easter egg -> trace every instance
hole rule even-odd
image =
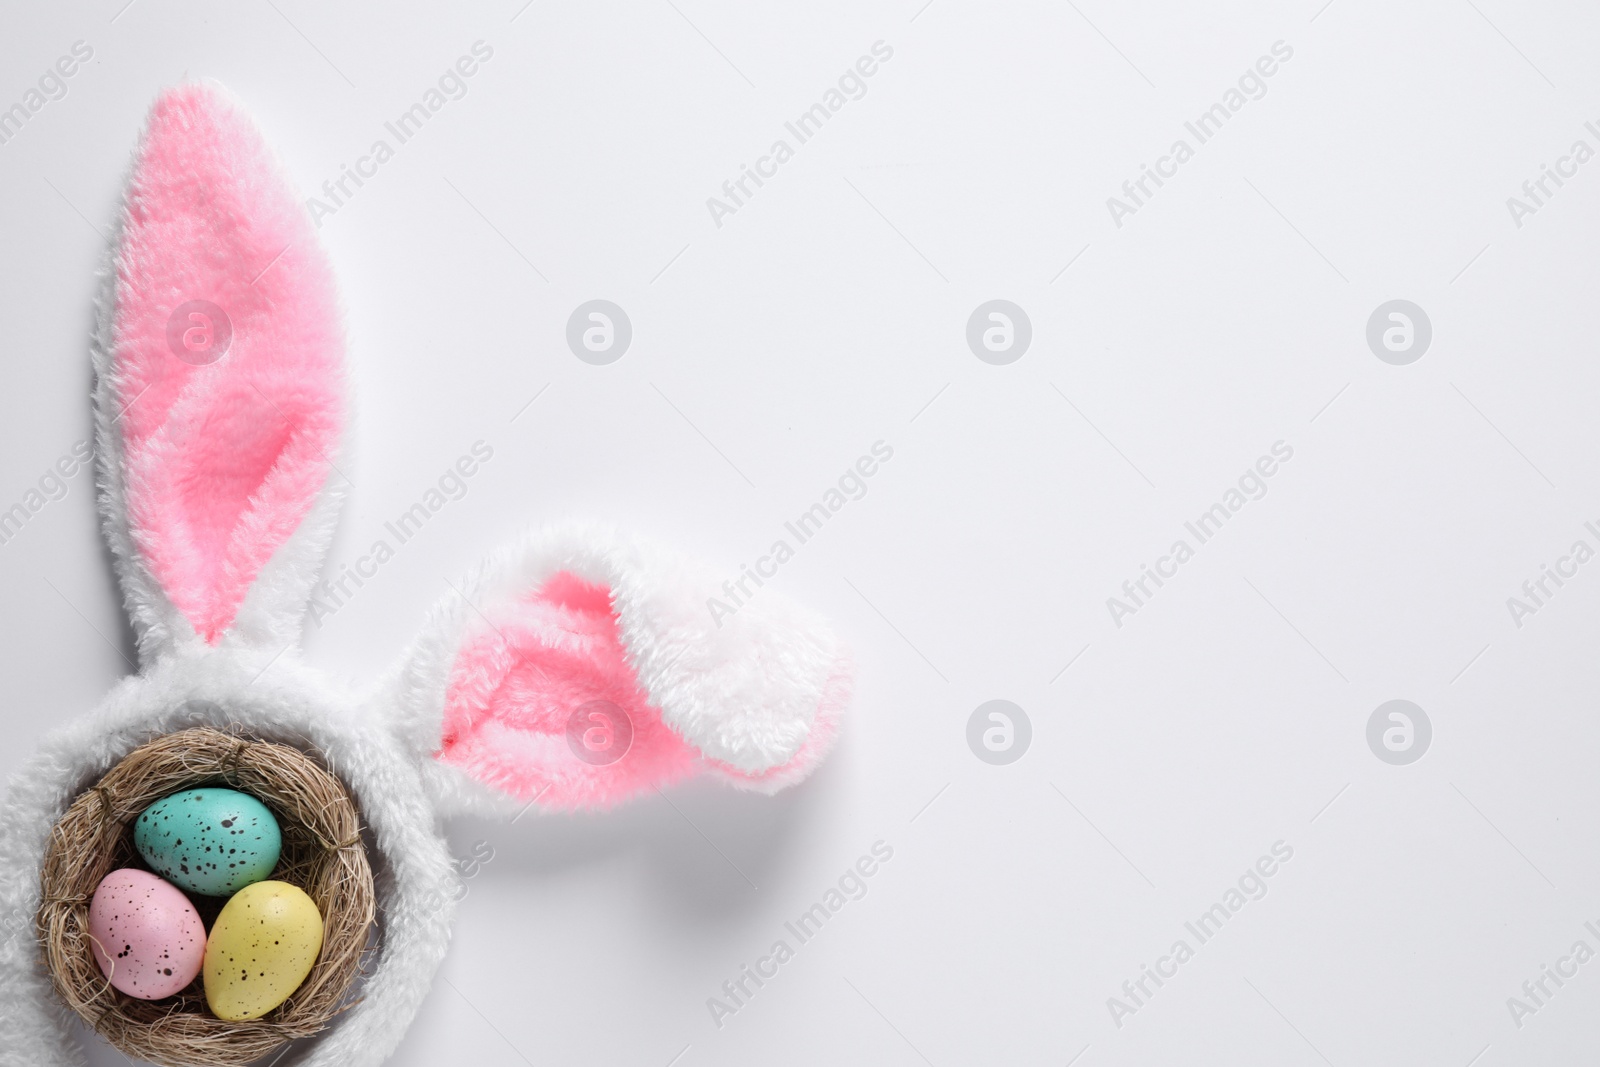
[[[280,826],[266,806],[250,795],[226,788],[198,788],[170,795],[147,808],[136,820],[134,838],[138,852],[155,872],[184,889],[208,896],[226,896],[269,877],[279,858],[282,844]]]
[[[207,1004],[217,1017],[231,1022],[258,1019],[288,999],[302,985],[321,951],[324,927],[320,912],[309,896],[297,887],[281,881],[260,881],[241,890],[226,903],[213,926],[204,959],[204,987]]]
[[[94,956],[113,987],[130,996],[145,1000],[155,1000],[175,995],[191,983],[202,969],[207,941],[205,929],[198,912],[181,891],[152,874],[136,869],[119,869],[105,876],[92,897],[89,913],[89,929]]]

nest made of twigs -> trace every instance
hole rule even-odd
[[[250,1063],[290,1041],[320,1032],[346,1005],[375,916],[374,879],[360,835],[360,813],[343,784],[310,755],[287,745],[241,737],[205,727],[165,735],[133,751],[73,803],[51,833],[41,876],[41,903],[35,923],[56,989],[74,1011],[118,1049],[132,1057],[173,1067],[228,1067]],[[114,869],[143,865],[133,844],[132,823],[151,804],[175,792],[206,785],[225,786],[256,796],[272,810],[282,829],[282,856],[271,877],[301,887],[316,904],[324,920],[324,947],[308,977],[288,1001],[258,1021],[229,1022],[218,1019],[206,1007],[200,978],[176,996],[157,1001],[139,1001],[112,988],[92,952],[88,929],[90,899],[102,879]],[[190,895],[209,927],[222,902]]]

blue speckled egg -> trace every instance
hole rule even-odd
[[[134,839],[138,852],[156,873],[184,889],[207,896],[229,896],[248,885],[268,879],[278,861],[282,845],[280,826],[267,807],[251,795],[225,788],[198,788],[170,795],[147,808],[136,821]]]

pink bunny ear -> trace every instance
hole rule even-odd
[[[306,214],[253,124],[219,86],[192,83],[166,91],[155,103],[131,175],[99,338],[97,402],[106,519],[128,599],[145,653],[191,635],[214,645],[232,630],[255,642],[293,641],[336,515],[339,495],[329,476],[344,416],[341,327],[333,278]]]
[[[760,591],[732,613],[709,610],[708,596],[727,597],[712,574],[658,548],[601,528],[569,528],[534,537],[489,561],[466,587],[444,600],[406,664],[395,692],[403,732],[420,753],[434,756],[435,782],[446,795],[472,782],[514,798],[556,808],[602,807],[694,774],[709,773],[743,787],[771,792],[803,778],[831,746],[850,687],[849,663],[827,626],[770,591]]]

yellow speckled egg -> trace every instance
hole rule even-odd
[[[321,950],[324,928],[321,914],[310,897],[296,886],[271,880],[254,883],[237,892],[225,905],[214,924],[207,943],[203,969],[205,998],[213,1014],[227,1022],[259,1019],[288,999],[307,978]]]

